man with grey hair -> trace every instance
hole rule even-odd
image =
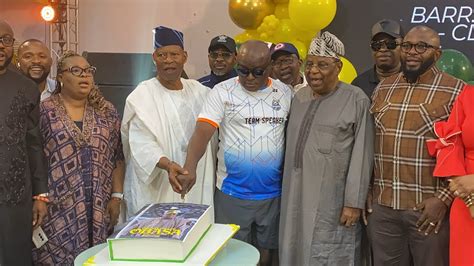
[[[373,152],[373,123],[369,112],[370,100],[360,88],[339,81],[338,76],[342,67],[340,56],[344,55],[344,45],[337,37],[325,31],[320,37],[316,37],[311,43],[305,65],[305,73],[308,84],[297,92],[293,100],[288,124],[283,183],[280,226],[280,265],[351,265],[358,264],[360,260],[361,225],[359,219],[365,202],[372,170]]]
[[[236,58],[237,50],[235,41],[231,37],[224,35],[220,35],[213,38],[210,43],[208,50],[208,55],[209,65],[211,70],[210,74],[199,79],[198,80],[201,84],[208,87],[212,89],[215,85],[221,82],[234,77],[238,75],[234,67],[236,62]]]

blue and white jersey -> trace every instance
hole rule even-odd
[[[285,128],[290,109],[292,94],[291,88],[277,80],[270,79],[266,87],[253,93],[243,88],[236,77],[223,82],[216,85],[213,90],[209,93],[198,120],[209,123],[219,129],[219,141],[217,180],[217,187],[225,194],[238,198],[248,200],[261,200],[279,197],[281,193],[282,170],[284,157],[285,139]]]

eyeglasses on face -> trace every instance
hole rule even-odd
[[[238,74],[241,76],[247,77],[251,73],[255,78],[262,77],[265,73],[266,69],[262,68],[259,68],[249,69],[245,67],[238,65],[236,69]]]
[[[273,66],[277,67],[286,66],[293,64],[295,59],[292,57],[288,57],[290,58],[279,59],[272,62]]]
[[[305,70],[310,70],[314,67],[318,69],[320,71],[325,71],[329,69],[330,69],[331,65],[336,64],[334,63],[339,62],[339,60],[335,60],[330,62],[322,61],[316,63],[316,64],[311,61],[307,61],[305,64]]]
[[[5,35],[0,37],[0,41],[2,42],[5,47],[9,47],[13,46],[15,39],[12,37],[8,35]]]
[[[230,58],[234,55],[230,52],[216,52],[214,51],[209,53],[209,57],[214,60],[219,58],[220,57],[224,59],[225,60],[231,59]]]
[[[396,49],[399,44],[395,41],[397,40],[382,40],[378,41],[373,41],[370,45],[371,49],[375,52],[379,51],[380,50],[384,47],[387,49],[392,50]]]
[[[413,46],[414,47],[416,52],[421,54],[425,52],[429,49],[431,48],[433,49],[437,49],[440,47],[436,47],[432,45],[428,44],[424,42],[419,42],[415,44],[408,42],[404,42],[400,45],[402,52],[403,52],[407,53],[412,50]]]
[[[82,68],[78,66],[74,66],[70,67],[61,71],[61,73],[66,72],[70,72],[72,75],[76,76],[80,76],[84,73],[88,75],[94,75],[96,72],[96,68],[92,66],[86,68]]]

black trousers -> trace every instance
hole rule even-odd
[[[32,206],[31,201],[21,204],[22,205],[10,206],[0,205],[0,266],[32,266]]]
[[[427,236],[423,232],[419,232],[415,224],[421,215],[421,212],[410,210],[395,210],[389,207],[373,204],[373,213],[369,216],[368,227],[368,233],[373,250],[374,266],[403,265],[410,265],[410,258],[413,258],[413,265],[418,266],[423,266],[427,265],[434,266],[449,266],[449,224],[448,213],[446,216],[438,234],[434,234],[434,232]]]

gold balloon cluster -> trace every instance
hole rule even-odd
[[[228,8],[230,17],[234,23],[245,31],[234,36],[236,43],[242,43],[248,40],[255,39],[273,43],[284,42],[292,43],[298,49],[299,53],[302,58],[306,57],[308,47],[313,37],[317,35],[319,31],[329,25],[335,16],[337,8],[336,0],[229,0]],[[351,82],[353,78],[357,75],[354,67],[348,60],[344,58],[344,64],[341,72],[340,79],[346,82]]]

